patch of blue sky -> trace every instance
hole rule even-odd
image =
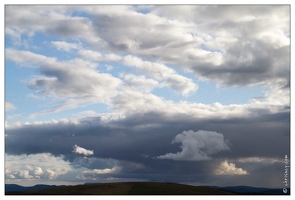
[[[71,52],[66,52],[60,51],[55,48],[51,42],[54,41],[59,41],[61,40],[56,37],[48,36],[40,32],[35,32],[34,36],[28,37],[28,36],[24,34],[21,36],[21,40],[17,41],[13,38],[9,36],[5,36],[5,44],[6,48],[16,49],[20,51],[29,51],[36,54],[44,55],[48,57],[55,57],[59,60],[66,60],[71,58]]]
[[[133,8],[138,12],[143,14],[147,14],[150,13],[153,7],[152,5],[133,5]]]
[[[72,11],[71,10],[70,16],[73,17],[81,17],[86,18],[92,21],[93,20],[95,16],[88,13],[82,9],[78,9],[82,7],[78,5],[72,5],[72,7],[76,7],[77,9],[76,11],[76,9]]]
[[[264,96],[266,91],[269,89],[264,86],[244,86],[238,87],[234,86],[230,87],[217,87],[217,82],[203,81],[199,80],[193,73],[188,71],[182,70],[177,66],[173,64],[167,64],[165,65],[173,69],[180,75],[190,78],[193,82],[197,84],[199,88],[196,92],[186,97],[183,96],[175,91],[171,89],[163,88],[157,88],[153,90],[153,94],[160,96],[168,100],[171,100],[177,102],[182,101],[186,101],[194,103],[199,103],[210,104],[218,102],[224,105],[235,104],[242,104],[247,103],[251,100],[256,97],[260,97]]]
[[[72,39],[60,40],[60,38],[44,35],[43,33],[36,33],[34,37],[34,43],[32,44],[33,46],[36,45],[38,46],[38,49],[32,49],[32,52],[35,53],[43,55],[45,55],[48,57],[54,57],[58,60],[60,61],[69,60],[76,56],[77,51],[76,49],[72,49],[68,51],[59,50],[54,46],[52,42],[60,42],[60,41],[69,43],[73,43],[79,45],[80,45],[80,42],[77,40]]]
[[[108,107],[107,105],[100,103],[95,103],[97,104],[92,104],[80,106],[71,109],[59,111],[60,112],[56,112],[40,115],[39,115],[35,118],[30,119],[26,121],[31,122],[29,123],[36,121],[37,118],[39,122],[40,121],[47,121],[54,120],[52,119],[58,120],[66,118],[68,119],[73,118],[78,118],[88,116],[88,114],[83,115],[83,111],[84,112],[92,111],[98,114],[105,113],[110,113],[111,111]],[[39,111],[40,111],[42,112],[43,111],[39,109]]]
[[[46,111],[52,109],[59,104],[50,103],[49,105],[48,101],[36,100],[30,98],[26,98],[22,104],[17,104],[16,109],[12,111],[6,112],[6,121],[10,124],[15,121],[18,121],[22,123],[27,123],[25,122],[33,123],[36,121],[46,121],[66,119],[77,118],[81,118],[85,117],[89,115],[88,111],[93,111],[93,113],[101,114],[104,113],[110,113],[111,111],[107,105],[100,103],[84,105],[82,106],[78,106],[75,108],[64,110],[57,112],[46,113]],[[87,112],[84,115],[83,112]],[[41,112],[45,111],[45,113]]]
[[[221,53],[222,51],[221,50],[216,48],[216,49],[211,48],[204,44],[201,44],[200,47],[202,50],[213,52],[217,52]]]
[[[20,67],[15,63],[11,61],[7,60],[5,60],[5,98],[12,99],[19,97],[23,97],[24,96],[31,91],[24,83],[24,81],[28,80],[30,78],[34,75],[38,74],[37,69],[35,68]]]
[[[197,83],[199,87],[195,93],[185,97],[175,91],[171,89],[163,88],[157,88],[152,91],[152,93],[158,96],[162,97],[167,100],[171,100],[175,102],[184,101],[195,103],[211,104],[217,102],[218,102],[224,105],[235,104],[243,104],[248,103],[252,99],[259,96],[263,96],[266,89],[262,86],[256,86],[236,87],[218,88],[214,83],[206,81],[199,81],[195,83]]]

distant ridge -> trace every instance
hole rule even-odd
[[[21,185],[20,187],[22,190],[16,191],[5,191],[5,195],[226,195],[237,194],[237,193],[220,189],[201,186],[193,186],[174,183],[154,182],[123,182],[119,183],[108,183],[88,184],[72,186],[49,186],[48,188],[40,189],[36,189],[36,186],[30,187],[30,190],[23,190],[24,189]]]
[[[263,188],[259,188],[246,186],[230,186],[226,187],[210,186],[197,186],[185,185],[176,183],[158,182],[121,182],[119,183],[86,183],[82,185],[68,186],[44,185],[37,185],[29,187],[25,187],[14,184],[5,184],[5,194],[8,195],[47,195],[45,194],[52,195],[290,195],[290,190],[285,194],[282,189]]]
[[[15,184],[5,184],[5,192],[22,191],[38,190],[52,188],[60,187],[61,186],[52,185],[36,184],[38,185],[32,186],[27,186],[29,187],[22,186]]]

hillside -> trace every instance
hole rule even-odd
[[[24,191],[12,192],[6,192],[6,195],[225,195],[236,194],[238,193],[222,190],[223,189],[212,188],[200,186],[193,186],[171,183],[149,182],[126,182],[122,183],[107,183],[91,184],[71,186],[62,186],[54,188],[43,189],[37,190]]]

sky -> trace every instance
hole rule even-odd
[[[48,184],[80,184],[94,182],[148,181],[173,182],[200,185],[234,186],[240,185],[283,188],[285,158],[290,156],[290,5],[111,5],[5,5],[5,182],[23,185]]]

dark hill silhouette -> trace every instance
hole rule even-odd
[[[242,194],[246,194],[263,195],[289,195],[290,193],[290,188],[287,188],[287,193],[284,193],[282,187],[281,189],[275,188],[265,188],[259,187],[241,186],[230,186],[224,187],[212,186],[208,186],[211,188],[216,188],[225,190],[235,192]]]
[[[22,186],[15,184],[5,184],[5,192],[22,191],[38,190],[52,188],[60,187],[61,186],[51,185],[47,185],[39,184],[34,186],[30,186],[28,187]]]
[[[83,185],[67,186],[43,185],[39,185],[28,187],[24,187],[17,185],[13,184],[9,184],[5,185],[5,195],[289,195],[290,191],[288,187],[288,193],[286,194],[283,193],[282,189],[260,188],[245,186],[231,186],[227,187],[207,186],[195,186],[179,184],[175,183],[159,182],[123,182],[119,183],[99,183],[93,184],[87,183]]]
[[[223,195],[238,194],[234,192],[226,191],[221,189],[198,186],[194,186],[172,183],[150,182],[125,182],[123,183],[108,183],[88,184],[72,186],[61,186],[57,187],[38,190],[16,191],[12,192],[6,191],[6,195],[187,195],[185,194],[194,195]]]

